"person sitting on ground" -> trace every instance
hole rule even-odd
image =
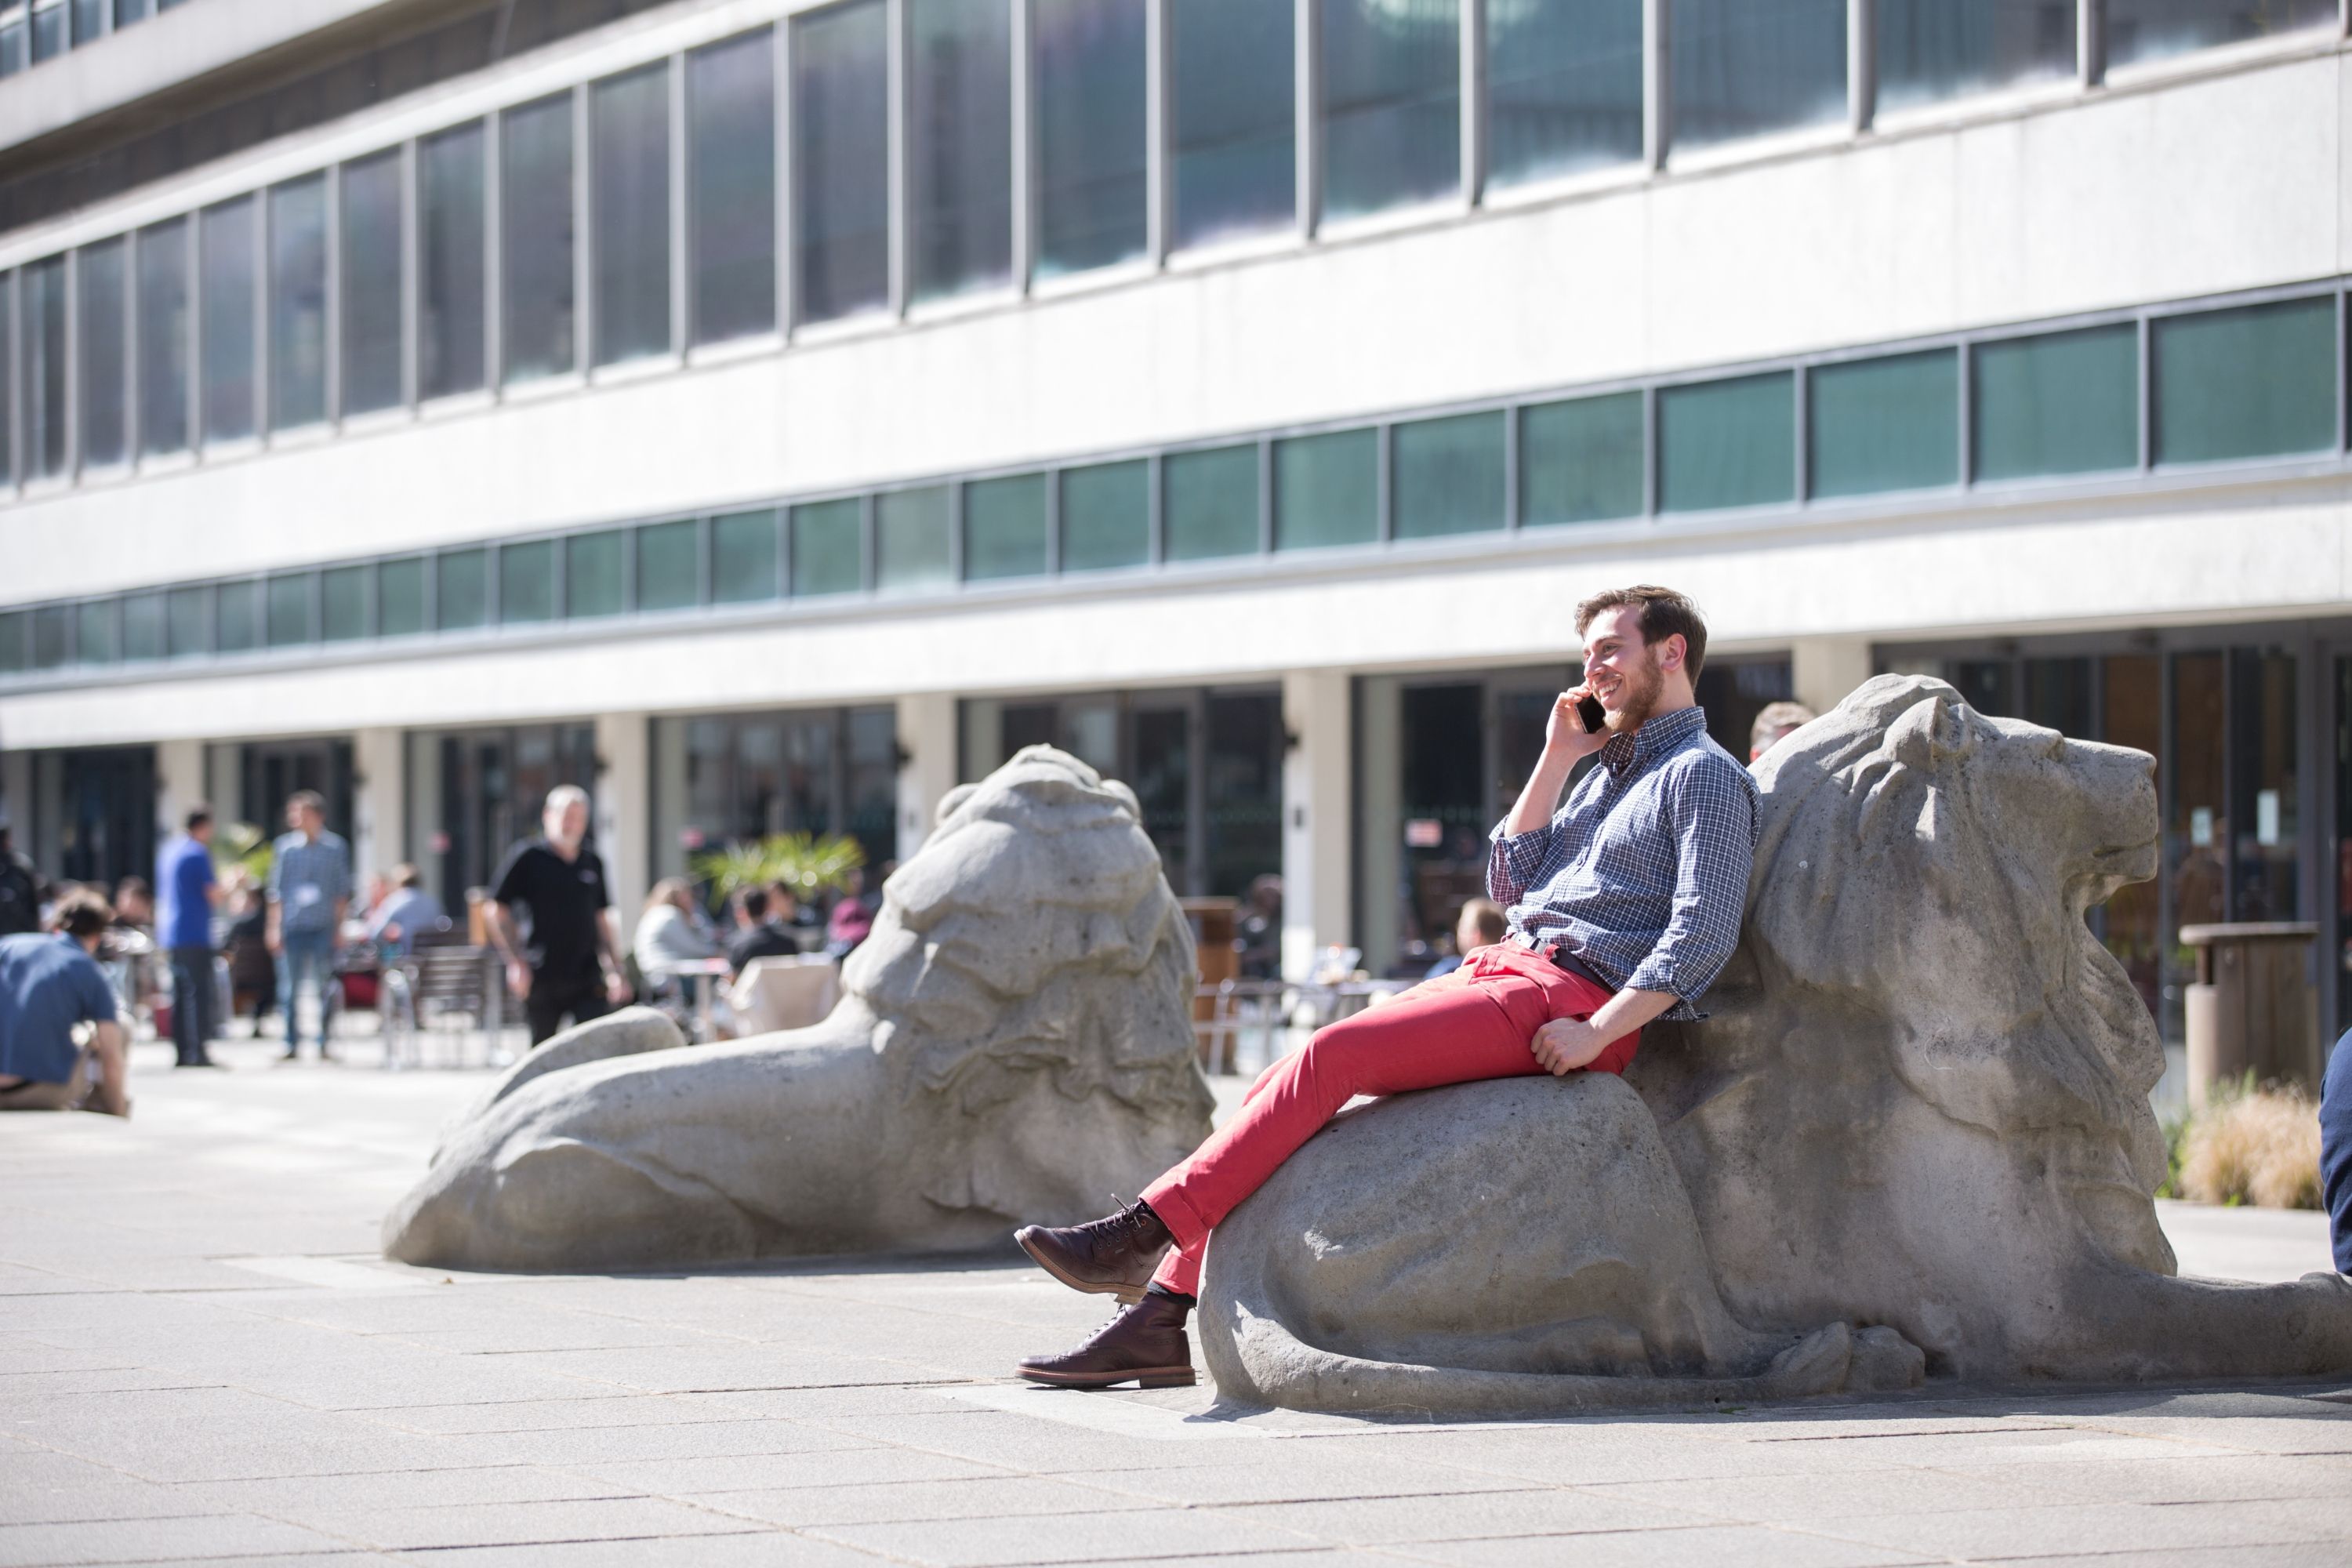
[[[1501,907],[1489,899],[1475,898],[1465,901],[1459,913],[1454,932],[1455,952],[1437,961],[1423,978],[1434,980],[1457,970],[1475,952],[1502,942],[1507,933],[1507,921]]]
[[[1268,1068],[1233,1118],[1122,1212],[1074,1227],[1024,1227],[1015,1239],[1045,1271],[1077,1290],[1118,1295],[1133,1303],[1076,1352],[1024,1360],[1018,1371],[1030,1381],[1064,1386],[1180,1385],[1193,1382],[1185,1325],[1213,1228],[1356,1095],[1384,1095],[1486,1079],[1585,1070],[1622,1073],[1651,1020],[1703,1018],[1696,1005],[1730,957],[1738,937],[1756,843],[1760,796],[1748,770],[1710,739],[1693,691],[1706,652],[1706,625],[1690,600],[1666,588],[1644,585],[1600,593],[1577,606],[1576,626],[1585,641],[1585,681],[1555,700],[1540,757],[1516,805],[1489,837],[1487,889],[1507,912],[1507,935],[1452,973],[1318,1031],[1306,1047]],[[1603,727],[1587,732],[1578,710],[1588,695],[1605,711]],[[1577,763],[1600,757],[1560,807],[1560,795]]]
[[[2325,1070],[2320,1109],[2322,1186],[2325,1205],[2330,1215],[2334,1265],[2340,1274],[2352,1275],[2352,1031],[2348,1031],[2336,1043]]]
[[[368,940],[382,942],[403,956],[412,952],[415,933],[436,927],[446,917],[438,900],[422,887],[423,875],[413,864],[402,863],[394,867],[388,876],[389,890],[370,915],[367,929]]]
[[[0,936],[0,1110],[52,1110],[83,1107],[128,1118],[125,1038],[114,994],[93,956],[115,912],[98,893],[79,889],[59,900],[53,915],[54,932]],[[82,1023],[93,1026],[88,1047],[77,1046],[72,1034]],[[99,1082],[89,1083],[94,1064]]]
[[[1749,759],[1751,763],[1759,759],[1781,740],[1818,717],[1814,710],[1804,703],[1782,700],[1768,705],[1758,715],[1751,727]]]
[[[762,889],[750,888],[740,890],[731,901],[737,929],[725,946],[731,973],[737,976],[756,958],[797,956],[800,946],[783,923],[772,916],[770,897]]]

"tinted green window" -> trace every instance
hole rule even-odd
[[[1172,562],[1253,553],[1260,548],[1258,448],[1253,445],[1172,454],[1163,460],[1165,559]]]
[[[1148,561],[1150,542],[1150,464],[1145,460],[1131,460],[1062,471],[1062,567],[1066,572],[1118,568],[1143,564]]]
[[[1525,407],[1520,413],[1520,505],[1523,524],[1536,526],[1634,517],[1643,510],[1643,448],[1642,397],[1639,393],[1623,393]]]
[[[857,591],[863,584],[862,549],[862,503],[856,497],[793,507],[790,512],[792,590],[796,597]]]
[[[19,673],[30,668],[29,637],[31,616],[29,611],[0,613],[0,673]]]
[[[216,648],[223,654],[254,649],[261,645],[260,584],[257,579],[245,579],[218,584],[216,609]]]
[[[268,646],[274,647],[303,645],[314,640],[310,623],[313,578],[309,573],[270,576],[266,584],[266,631]]]
[[[124,658],[133,660],[161,659],[165,653],[165,598],[161,592],[131,595],[122,600],[122,632]]]
[[[443,552],[436,557],[436,623],[442,631],[485,626],[488,618],[488,551],[478,547]]]
[[[1974,474],[1980,480],[2089,472],[2136,467],[2138,459],[2137,329],[2128,323],[1983,343],[1972,350],[1972,418]]]
[[[68,661],[72,644],[74,626],[74,612],[71,606],[50,606],[37,609],[33,614],[33,666],[39,670],[62,668]]]
[[[2336,447],[2336,314],[2332,297],[2161,319],[2152,323],[2152,373],[2155,383],[2155,458],[2161,462],[2196,462],[2326,450]]]
[[[887,492],[877,498],[877,588],[883,593],[917,592],[946,585],[953,580],[950,563],[951,492],[946,486]]]
[[[78,662],[84,664],[111,664],[119,661],[121,654],[117,601],[104,600],[82,604],[78,610],[76,653]]]
[[[1276,549],[1284,550],[1371,542],[1378,534],[1378,440],[1376,432],[1368,429],[1278,441],[1275,446]]]
[[[208,584],[171,590],[167,596],[167,652],[173,658],[209,653],[211,645],[212,590]]]
[[[565,543],[566,611],[568,617],[582,618],[617,615],[625,604],[624,535],[618,529],[570,538]]]
[[[421,557],[409,557],[382,562],[377,567],[378,612],[377,635],[388,637],[418,634],[426,628],[425,561]]]
[[[1392,430],[1394,535],[1402,540],[1496,530],[1505,526],[1506,414],[1496,412],[1399,424]]]
[[[1949,486],[1958,479],[1958,384],[1957,350],[1945,349],[1819,367],[1809,374],[1809,443],[1812,494],[1822,498]]]
[[[1794,498],[1795,483],[1792,374],[1779,372],[1660,390],[1657,395],[1660,451],[1660,509],[1668,512],[1787,502]]]
[[[321,640],[331,642],[366,637],[369,631],[368,603],[371,568],[363,564],[325,570],[320,580]]]
[[[552,540],[502,546],[499,552],[499,618],[502,624],[527,624],[551,621],[555,616],[558,544]]]
[[[639,528],[636,531],[636,610],[661,611],[690,607],[699,601],[698,523],[689,520]]]
[[[965,488],[966,526],[964,576],[972,581],[1042,575],[1046,569],[1047,521],[1047,479],[1041,474],[971,482]]]
[[[716,604],[758,602],[774,599],[779,593],[779,516],[772,509],[717,518],[711,522],[712,599]]]

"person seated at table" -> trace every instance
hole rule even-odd
[[[737,928],[727,942],[725,953],[732,974],[737,976],[756,958],[796,956],[801,950],[783,921],[776,917],[768,892],[756,887],[740,889],[730,901]]]
[[[657,986],[679,965],[702,962],[722,956],[717,943],[704,931],[698,919],[691,885],[685,879],[673,877],[657,881],[648,894],[635,931],[632,953],[648,985]],[[689,1006],[698,993],[691,976],[677,977]]]
[[[1503,942],[1507,931],[1507,916],[1501,907],[1486,898],[1474,898],[1465,901],[1458,914],[1454,935],[1454,952],[1438,960],[1423,978],[1435,979],[1458,970],[1472,953]]]
[[[422,887],[422,873],[412,864],[403,863],[393,868],[388,877],[389,891],[369,916],[366,931],[367,939],[383,943],[404,956],[412,952],[415,933],[436,927],[446,917],[437,900]]]
[[[126,1118],[131,1110],[126,1085],[125,1037],[114,993],[93,956],[115,913],[101,895],[78,889],[58,900],[48,933],[22,933],[0,938],[0,1110],[52,1110],[83,1107]],[[78,1025],[93,1025],[89,1046],[78,1046],[72,1037]]]

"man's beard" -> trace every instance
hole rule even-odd
[[[1624,683],[1624,700],[1617,711],[1609,715],[1609,728],[1617,732],[1629,732],[1636,729],[1654,712],[1663,695],[1664,677],[1654,648],[1646,654],[1643,667],[1637,674],[1627,677]]]

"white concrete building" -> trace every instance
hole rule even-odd
[[[479,880],[549,784],[584,781],[625,900],[705,843],[795,826],[856,832],[878,858],[909,850],[942,792],[1031,739],[1056,739],[1137,784],[1180,891],[1229,894],[1284,876],[1286,963],[1341,942],[1383,968],[1447,925],[1577,654],[1570,606],[1595,586],[1657,579],[1696,595],[1715,628],[1704,696],[1727,743],[1775,696],[1827,704],[1879,668],[1941,669],[1983,705],[2159,754],[2168,872],[2100,917],[2171,1032],[2184,920],[2300,918],[2324,921],[2323,1026],[2352,1021],[2336,960],[2351,931],[2352,474],[2345,455],[2345,283],[2352,272],[2352,54],[2340,0],[203,0],[47,57],[0,82],[0,244],[9,478],[0,506],[0,804],[51,875],[130,871],[189,800],[259,821],[295,783],[322,785],[367,866],[415,858],[446,896]]]

